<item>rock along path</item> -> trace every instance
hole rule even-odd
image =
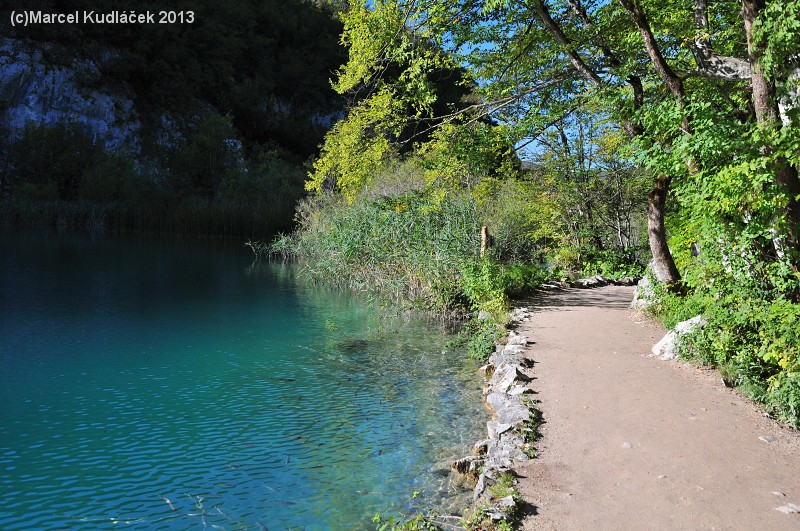
[[[725,529],[760,530],[800,529],[800,500],[800,435],[763,415],[762,410],[723,385],[717,373],[677,361],[662,361],[650,356],[651,346],[661,338],[665,330],[628,308],[635,288],[611,286],[592,290],[573,289],[540,295],[520,303],[534,314],[517,329],[532,341],[526,355],[534,361],[530,386],[544,417],[536,458],[518,465],[520,494],[528,505],[522,529],[592,530],[597,529]]]

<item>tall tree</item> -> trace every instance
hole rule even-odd
[[[671,188],[675,182],[690,182],[722,167],[736,152],[721,155],[708,137],[708,122],[718,120],[717,126],[740,135],[742,125],[759,123],[764,128],[780,129],[775,88],[779,71],[762,66],[764,54],[777,47],[772,37],[755,38],[759,26],[768,25],[786,9],[796,13],[798,1],[742,0],[742,11],[734,3],[702,0],[619,0],[612,2],[589,0],[529,0],[524,2],[453,0],[384,0],[354,5],[345,16],[344,42],[350,46],[349,60],[340,73],[337,87],[341,92],[367,86],[374,95],[388,94],[418,108],[430,105],[436,96],[422,74],[447,60],[465,66],[476,83],[477,102],[447,119],[467,124],[484,114],[511,130],[517,140],[535,138],[575,109],[590,106],[599,115],[614,122],[652,156],[653,182],[648,201],[648,235],[657,279],[670,285],[681,279],[667,241],[665,222]],[[798,249],[798,174],[789,157],[778,157],[776,148],[766,142],[760,152],[781,193],[785,222],[777,228],[788,249]],[[383,75],[392,64],[402,70],[398,82],[389,83]]]

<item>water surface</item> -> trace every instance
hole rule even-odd
[[[0,232],[0,529],[15,529],[295,529],[372,529],[371,516],[411,510],[413,491],[420,491],[423,503],[452,505],[459,494],[446,472],[446,462],[484,434],[479,379],[460,361],[461,353],[442,353],[447,334],[441,327],[418,319],[382,319],[362,301],[327,290],[298,284],[286,267],[253,264],[249,251],[236,244],[58,234],[50,232]]]

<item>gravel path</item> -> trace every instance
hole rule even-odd
[[[522,497],[529,504],[522,528],[571,530],[642,529],[728,529],[759,530],[800,529],[800,498],[800,435],[765,417],[762,410],[723,385],[717,373],[680,362],[661,361],[650,356],[650,347],[663,336],[665,330],[628,308],[634,288],[612,286],[592,290],[569,290],[545,294],[520,303],[533,311],[532,318],[517,329],[535,343],[528,346],[528,355],[534,362],[532,387],[544,416],[537,458],[517,467]]]

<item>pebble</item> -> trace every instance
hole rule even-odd
[[[775,509],[786,514],[793,514],[800,513],[800,506],[790,503]]]
[[[632,443],[628,442],[624,442],[622,446],[624,448],[629,449],[633,447]]]
[[[777,439],[773,436],[765,435],[761,435],[763,436],[759,436],[759,439],[764,442],[768,443],[772,443],[776,441]]]

